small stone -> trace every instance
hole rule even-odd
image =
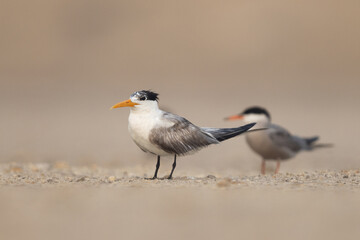
[[[109,176],[108,179],[108,181],[112,183],[113,182],[116,180],[115,176]]]
[[[207,178],[210,179],[215,179],[217,178],[213,175],[208,175]]]
[[[343,178],[349,178],[349,176],[348,175],[344,175]]]
[[[69,169],[70,165],[69,167],[68,163],[64,162],[56,162],[54,166],[54,168],[59,169]]]
[[[76,182],[82,182],[86,180],[86,177],[84,176],[76,180]]]
[[[20,167],[14,166],[16,167],[12,167],[10,170],[10,172],[17,173],[19,173],[23,171],[24,170]]]
[[[219,187],[229,187],[231,184],[231,179],[224,179],[220,181],[217,183],[218,188]]]
[[[39,170],[39,169],[36,165],[30,164],[29,166],[30,170],[34,172],[38,172]]]

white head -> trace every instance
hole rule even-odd
[[[269,113],[266,109],[259,107],[250,107],[241,113],[237,115],[231,116],[224,119],[227,120],[242,120],[246,123],[251,123],[255,122],[257,123],[255,127],[266,127],[271,122],[271,118]]]
[[[158,94],[154,92],[145,90],[141,90],[143,91],[138,91],[133,93],[128,100],[118,103],[111,107],[111,109],[115,108],[126,107],[131,107],[131,111],[149,111],[158,110]]]

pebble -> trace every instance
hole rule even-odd
[[[116,180],[115,176],[109,176],[108,179],[108,181],[112,183],[113,182]]]
[[[86,180],[86,177],[84,176],[79,178],[75,181],[78,182],[82,182]]]
[[[231,179],[227,178],[224,179],[216,183],[218,184],[215,184],[219,187],[229,187],[231,184]]]

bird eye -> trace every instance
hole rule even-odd
[[[139,100],[142,101],[146,100],[146,98],[147,97],[143,96],[142,97],[141,96]]]

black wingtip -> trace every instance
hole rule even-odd
[[[312,145],[317,141],[319,140],[319,136],[314,136],[316,137],[306,138],[305,139],[305,143],[306,141],[307,145],[311,146]]]
[[[247,131],[255,125],[257,123],[251,123],[235,128],[227,128],[221,129],[220,133],[215,136],[216,139],[221,142],[228,139],[232,138],[241,134]]]
[[[256,123],[249,123],[251,124],[247,124],[243,126],[241,126],[247,130],[251,129],[255,124],[256,126]]]

